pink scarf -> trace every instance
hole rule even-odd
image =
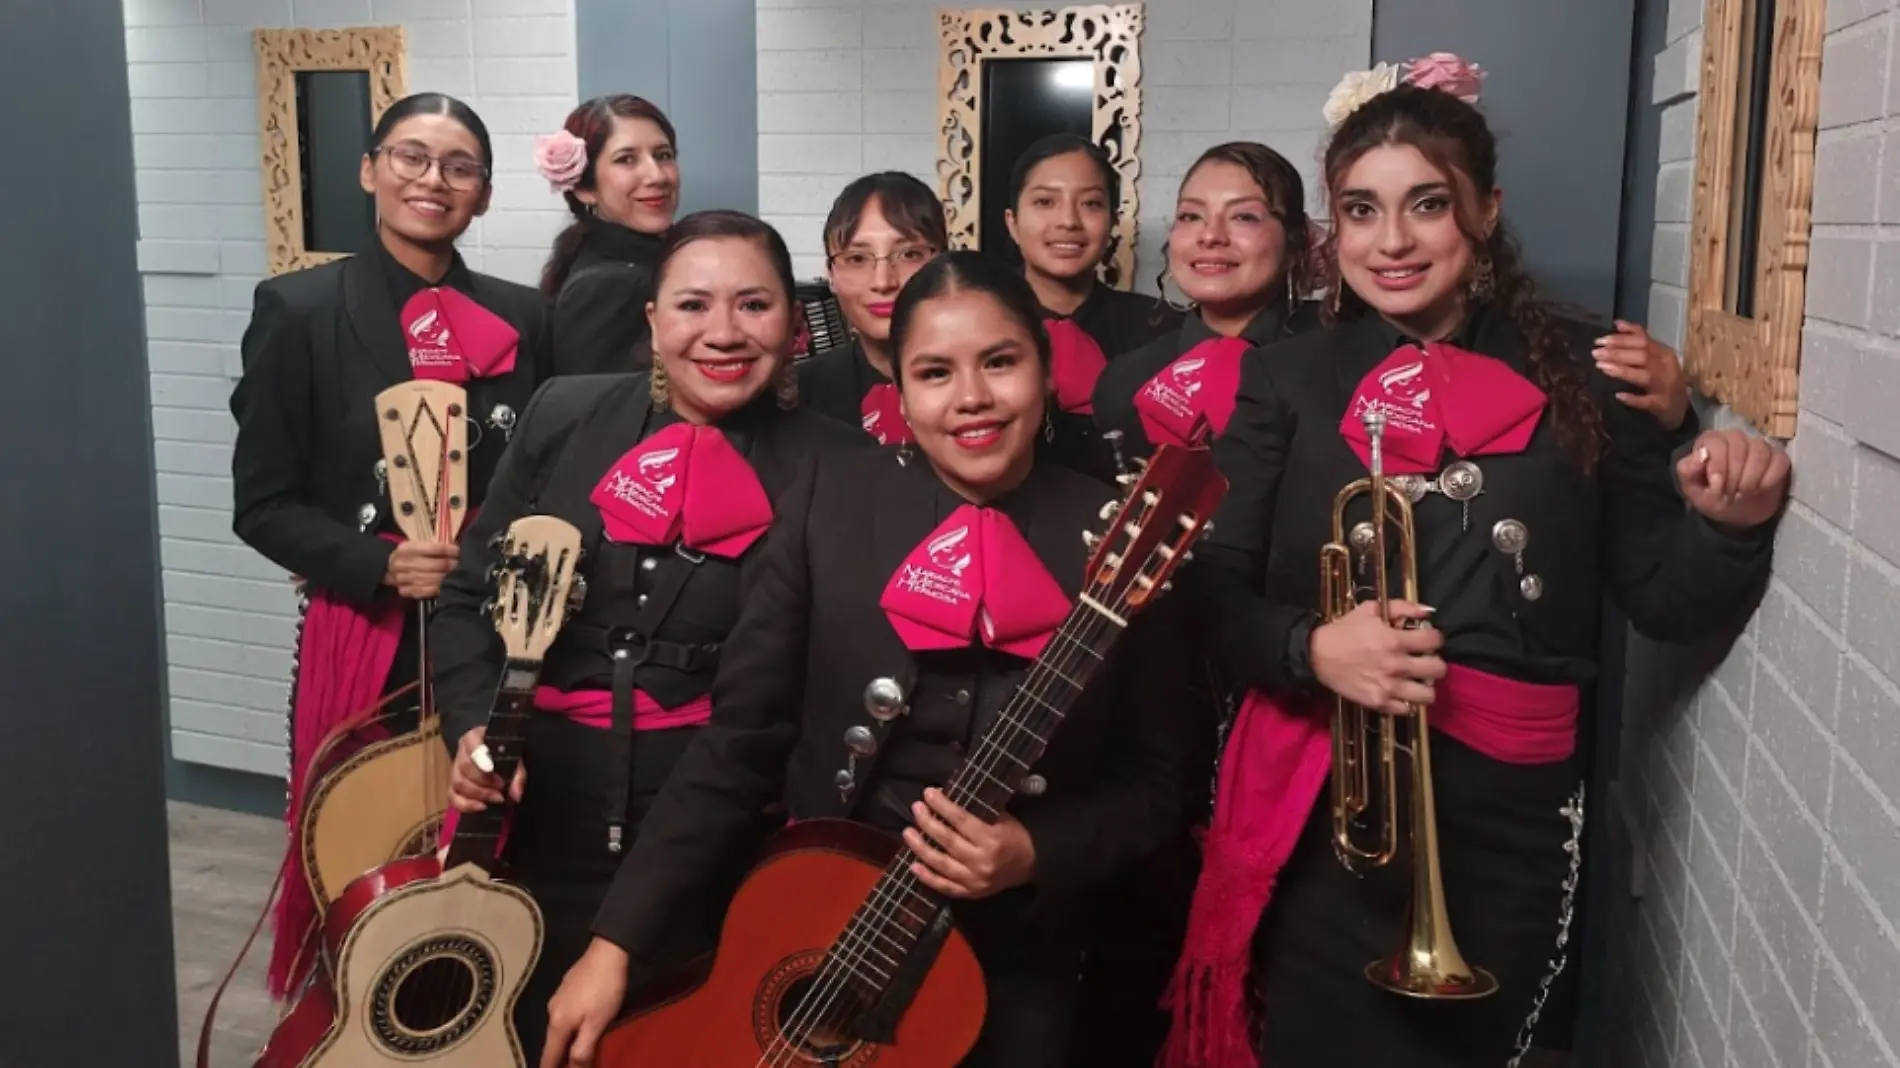
[[[1277,878],[1297,842],[1331,771],[1330,700],[1290,708],[1255,690],[1246,696],[1224,751],[1213,822],[1204,843],[1203,868],[1192,902],[1187,938],[1164,1004],[1173,1012],[1173,1023],[1159,1062],[1162,1068],[1255,1068],[1258,1062],[1248,1029],[1245,995],[1252,940]],[[1579,699],[1576,687],[1528,684],[1453,665],[1437,686],[1430,714],[1431,726],[1493,759],[1515,764],[1541,764],[1564,760],[1573,752]]]
[[[312,960],[302,952],[318,911],[304,869],[301,840],[307,792],[321,770],[312,764],[332,734],[378,700],[392,666],[405,622],[408,602],[385,598],[362,610],[321,590],[311,595],[302,621],[294,702],[291,712],[292,744],[288,808],[286,814],[288,872],[275,909],[273,949],[267,977],[269,993],[279,1000],[302,981]]]

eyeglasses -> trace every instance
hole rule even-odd
[[[387,159],[392,173],[402,180],[413,181],[422,179],[433,165],[438,167],[443,183],[456,191],[471,191],[479,188],[488,176],[488,167],[465,157],[436,158],[412,146],[400,145],[377,148],[376,152]]]
[[[828,262],[833,268],[847,274],[869,274],[881,263],[888,263],[898,270],[919,268],[937,255],[936,250],[928,246],[905,246],[883,257],[861,250],[848,251],[829,256]]]

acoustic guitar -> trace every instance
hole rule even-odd
[[[278,1026],[256,1062],[256,1068],[392,1068],[423,1063],[441,1068],[524,1068],[525,1057],[511,1020],[515,1003],[539,956],[543,935],[542,915],[527,892],[492,875],[508,805],[504,803],[461,818],[443,861],[434,853],[392,861],[350,882],[327,913],[322,930],[324,971]],[[484,740],[496,774],[510,782],[517,768],[542,660],[577,598],[570,595],[582,537],[572,525],[551,516],[520,518],[501,537],[493,618],[507,654]]]
[[[446,805],[450,764],[433,706],[427,642],[429,603],[415,606],[420,618],[420,715],[416,729],[362,747],[315,777],[302,816],[299,841],[311,893],[320,909],[328,906],[351,880],[396,858],[432,853],[437,846]],[[411,541],[454,543],[467,513],[467,398],[464,388],[444,381],[414,380],[386,389],[375,398],[390,502],[396,524]]]
[[[973,1047],[984,1024],[986,990],[979,964],[955,925],[950,903],[910,873],[915,857],[898,839],[851,821],[828,819],[797,823],[778,834],[732,900],[715,954],[666,985],[638,993],[629,1014],[603,1035],[596,1062],[601,1067],[783,1068],[821,1065],[842,1068],[951,1068]],[[1005,810],[1064,717],[1133,617],[1166,590],[1170,574],[1186,559],[1227,487],[1206,450],[1161,446],[1125,498],[1104,506],[1105,533],[1083,532],[1093,549],[1077,603],[1009,701],[983,733],[945,790],[951,801],[991,821]],[[867,691],[867,700],[889,701],[893,695]]]

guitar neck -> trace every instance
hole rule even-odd
[[[990,724],[944,791],[951,801],[992,823],[1002,815],[1029,770],[1043,754],[1056,728],[1096,674],[1126,624],[1087,600],[1079,602],[1051,639],[1009,701]],[[831,950],[868,999],[883,995],[891,975],[867,963],[871,958],[862,947],[877,947],[881,959],[900,959],[916,947],[948,904],[942,896],[919,883],[910,870],[916,856],[907,848],[899,851]]]
[[[506,659],[483,741],[493,762],[494,772],[508,789],[521,762],[528,719],[533,713],[533,694],[542,667],[540,660]],[[459,819],[444,867],[448,869],[472,862],[492,872],[511,802],[506,800],[477,813],[464,813]]]

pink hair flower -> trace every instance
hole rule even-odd
[[[536,137],[534,159],[537,172],[549,182],[552,192],[568,193],[576,187],[588,164],[586,141],[564,129],[554,134]]]
[[[1443,91],[1469,104],[1476,104],[1480,98],[1482,83],[1487,75],[1481,67],[1449,52],[1435,52],[1425,57],[1412,60],[1407,64],[1405,82],[1416,87]]]

